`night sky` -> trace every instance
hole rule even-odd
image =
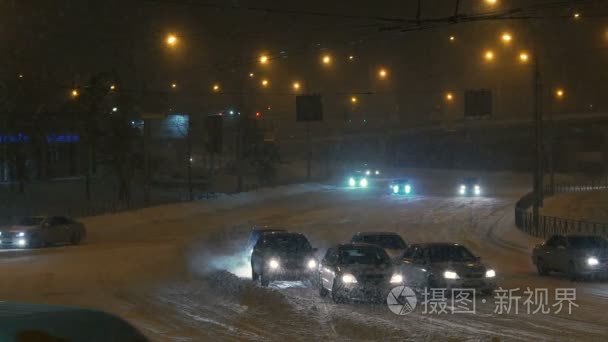
[[[608,53],[608,4],[604,1],[519,1],[499,0],[497,7],[490,8],[481,0],[462,0],[460,14],[464,16],[523,7],[518,14],[538,17],[530,20],[498,20],[452,24],[440,22],[415,31],[400,32],[414,26],[399,19],[416,19],[417,1],[202,1],[192,0],[120,1],[2,1],[0,11],[0,44],[4,58],[3,78],[22,73],[50,91],[57,103],[67,100],[70,88],[84,86],[91,74],[108,71],[117,77],[124,91],[136,91],[143,88],[169,92],[169,104],[175,111],[205,114],[236,107],[242,98],[244,111],[264,110],[264,118],[280,125],[294,122],[295,101],[291,83],[297,80],[301,85],[300,93],[322,93],[326,119],[340,124],[344,119],[394,121],[405,125],[427,123],[448,118],[461,119],[463,110],[462,98],[464,90],[485,88],[494,90],[494,117],[529,116],[532,110],[532,62],[522,66],[517,59],[521,51],[532,53],[536,42],[545,97],[544,109],[558,112],[605,111],[608,104],[605,99]],[[455,0],[422,0],[421,20],[454,15]],[[180,43],[174,49],[162,43],[168,33],[177,34]],[[556,104],[553,98],[553,91],[562,87],[568,95]],[[267,53],[271,62],[263,68],[256,61],[261,53]],[[499,40],[503,32],[512,33],[513,40],[507,47]],[[495,60],[489,63],[482,58],[486,49],[494,51]],[[322,66],[322,54],[332,55],[331,66]],[[445,92],[452,92],[456,99],[450,105],[445,102]],[[379,67],[389,71],[386,79],[378,80]],[[269,79],[269,87],[264,89],[259,85],[262,78]],[[220,84],[220,95],[212,92],[212,84]],[[324,12],[332,15],[308,15],[303,12]],[[284,12],[263,12],[262,8],[277,9]],[[359,98],[356,105],[349,103],[352,96]],[[178,86],[174,91],[169,88],[174,81]],[[256,77],[247,78],[251,71]]]

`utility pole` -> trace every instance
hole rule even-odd
[[[542,86],[539,67],[538,49],[535,49],[534,54],[534,114],[535,136],[535,147],[536,157],[534,177],[534,190],[533,219],[534,225],[537,229],[539,226],[539,209],[543,204],[543,192],[544,188],[543,169],[543,133],[542,100]]]
[[[311,144],[310,127],[310,123],[306,121],[306,131],[307,151],[307,178],[306,176],[307,181],[311,181],[311,167],[312,151]]]

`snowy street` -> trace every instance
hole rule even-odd
[[[12,250],[0,251],[0,263],[3,273],[0,289],[0,298],[14,301],[82,306],[106,310],[127,319],[153,340],[161,341],[271,339],[311,340],[316,339],[344,339],[473,340],[497,338],[501,340],[599,340],[608,335],[608,319],[605,314],[608,301],[608,283],[595,281],[572,282],[562,275],[538,276],[530,258],[531,249],[540,241],[517,230],[513,223],[513,203],[529,189],[530,176],[505,173],[483,175],[484,197],[464,198],[455,195],[460,176],[451,173],[412,171],[409,175],[416,193],[409,197],[388,195],[385,181],[379,180],[366,190],[352,189],[331,185],[295,185],[224,197],[209,201],[167,206],[83,219],[90,235],[82,245],[20,251]],[[354,232],[376,230],[399,232],[407,243],[438,241],[462,243],[497,271],[499,287],[520,290],[519,314],[496,314],[493,296],[478,298],[475,314],[423,314],[420,308],[405,316],[394,315],[384,304],[335,304],[328,298],[320,298],[317,288],[298,282],[275,282],[267,289],[251,282],[248,259],[242,247],[253,224],[280,227],[306,234],[321,258],[329,245],[349,241]],[[537,288],[577,288],[577,296],[572,313],[526,314],[523,290]]]

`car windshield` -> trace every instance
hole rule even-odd
[[[569,244],[574,248],[578,249],[581,248],[608,248],[608,241],[604,238],[592,236],[576,236],[572,237],[568,237]]]
[[[265,247],[275,251],[285,252],[304,251],[310,251],[312,248],[308,240],[304,236],[298,235],[272,235],[265,238]]]
[[[387,234],[385,235],[365,235],[361,236],[357,239],[359,243],[360,242],[372,244],[388,249],[403,249],[406,247],[405,243],[401,237],[397,235]]]
[[[42,217],[23,217],[25,218],[21,218],[18,222],[18,225],[27,226],[31,226],[38,225],[42,222],[44,218]]]
[[[341,264],[349,265],[350,264],[362,264],[377,265],[387,263],[390,261],[387,255],[383,250],[378,248],[364,247],[348,247],[340,250],[339,260]]]
[[[431,262],[445,262],[450,261],[461,262],[474,261],[476,257],[465,248],[461,246],[453,245],[449,246],[433,246],[428,248],[428,254]]]

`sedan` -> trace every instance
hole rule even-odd
[[[376,245],[384,249],[391,259],[400,259],[405,251],[407,247],[405,242],[400,235],[394,232],[358,232],[352,237],[351,242],[354,243],[366,243]]]
[[[532,256],[532,261],[536,265],[539,275],[543,276],[547,275],[552,271],[566,273],[573,281],[581,277],[589,277],[593,276],[606,277],[608,274],[608,241],[604,238],[598,236],[580,235],[554,235],[542,244],[538,245],[533,249]]]
[[[396,179],[398,180],[394,180],[389,183],[389,193],[392,194],[399,195],[397,194],[407,195],[411,194],[413,192],[413,188],[409,180],[405,179]]]
[[[410,245],[404,254],[401,266],[402,272],[410,285],[418,289],[427,288],[455,289],[459,288],[480,290],[484,294],[491,293],[496,286],[495,281],[496,271],[480,262],[480,258],[474,255],[465,247],[455,243],[428,243]]]
[[[481,196],[482,194],[482,188],[480,184],[478,179],[473,177],[468,177],[463,180],[458,189],[458,191],[459,195],[464,196]]]
[[[4,248],[37,248],[50,245],[69,243],[75,245],[79,244],[86,235],[86,230],[83,224],[67,217],[61,216],[42,217],[42,216],[28,217],[22,219],[18,223],[7,228],[0,229],[0,246]]]
[[[314,254],[317,250],[312,248],[307,238],[303,235],[298,233],[282,232],[273,232],[262,235],[254,247],[251,257],[252,278],[255,282],[259,279],[262,286],[268,286],[271,281],[280,280],[295,281],[312,280],[317,268],[317,261]]]
[[[352,188],[366,188],[369,186],[369,182],[368,177],[364,173],[360,171],[356,171],[351,174],[347,177],[347,185]]]
[[[328,249],[324,258],[319,264],[319,294],[324,297],[331,293],[332,298],[336,304],[348,300],[371,301],[385,300],[387,295],[391,288],[403,284],[403,278],[400,274],[395,272],[394,266],[383,248],[369,244],[354,243],[350,244],[342,244]]]

